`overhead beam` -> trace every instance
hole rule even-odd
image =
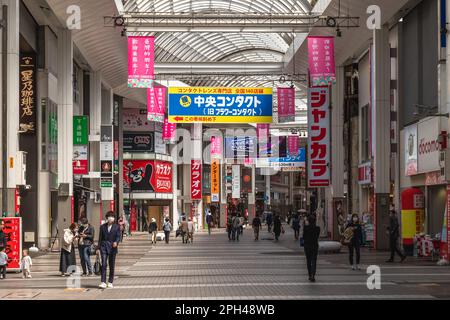
[[[307,33],[314,27],[323,27],[334,28],[338,26],[341,28],[354,28],[359,27],[359,17],[330,17],[317,15],[279,14],[255,14],[251,13],[246,15],[191,13],[187,14],[183,13],[155,13],[151,14],[134,12],[127,12],[122,15],[110,16],[104,16],[104,22],[106,26],[117,27],[121,27],[128,32],[134,33],[141,32],[171,32],[234,33]]]
[[[270,82],[274,81],[288,84],[291,82],[307,82],[307,74],[296,74],[296,75],[277,73],[218,73],[216,72],[207,74],[205,73],[169,73],[161,74],[155,73],[156,80],[177,80],[185,82],[188,81],[208,81],[212,82],[229,81],[247,81],[266,82]]]
[[[191,62],[187,63],[183,62],[179,63],[175,62],[166,63],[158,62],[155,65],[155,73],[158,74],[190,74],[194,73],[211,74],[219,72],[228,74],[257,73],[277,73],[281,74],[284,68],[284,63],[274,63],[276,62],[269,63],[225,62]]]

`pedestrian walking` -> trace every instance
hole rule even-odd
[[[320,227],[316,226],[316,221],[315,217],[311,215],[305,219],[304,231],[303,232],[304,246],[304,250],[306,258],[309,278],[309,281],[315,282],[316,269],[319,246]]]
[[[211,230],[213,222],[213,217],[210,210],[208,209],[206,217],[206,221],[208,229],[208,234],[211,235]]]
[[[115,223],[115,217],[114,212],[110,211],[106,214],[107,222],[100,227],[99,237],[98,244],[98,250],[101,256],[101,283],[98,287],[102,289],[109,288],[113,288],[113,284],[115,271],[115,264],[116,258],[118,251],[118,246],[120,239],[121,234],[119,225]],[[107,268],[108,264],[109,266],[109,280],[106,284]]]
[[[7,248],[4,247],[0,248],[0,279],[5,279],[6,277],[6,269],[8,262],[8,256],[5,251],[7,250],[5,249]]]
[[[292,227],[294,231],[294,236],[296,241],[299,240],[300,228],[300,219],[298,214],[295,214],[292,219]]]
[[[349,229],[352,231],[352,235],[348,244],[349,250],[349,260],[351,267],[352,265],[352,270],[360,270],[360,249],[362,242],[362,228],[358,214],[353,214],[350,222],[347,226],[346,230]],[[354,253],[356,253],[356,265],[354,259]]]
[[[81,220],[81,225],[78,230],[79,236],[78,246],[80,259],[83,272],[81,276],[93,276],[93,272],[91,260],[90,258],[91,254],[91,248],[94,243],[94,233],[95,235],[94,227],[89,224],[88,219],[84,217]]]
[[[76,266],[75,246],[75,242],[77,238],[78,227],[76,223],[72,223],[69,228],[64,230],[64,233],[62,239],[62,243],[60,259],[60,267],[59,271],[61,272],[61,276],[68,276],[70,275],[68,271],[69,267],[73,267]]]
[[[276,214],[273,221],[273,229],[275,237],[275,240],[278,241],[280,236],[282,232],[282,223],[279,215],[277,214]]]
[[[194,223],[192,219],[193,218],[189,218],[188,225],[188,239],[190,243],[193,243],[193,240],[195,228]]]
[[[232,220],[232,240],[235,241],[239,241],[239,233],[240,223],[240,219],[239,215],[235,215]]]
[[[267,212],[266,219],[266,223],[268,228],[268,232],[271,233],[272,229],[273,218],[273,214],[271,212]]]
[[[119,217],[118,224],[120,228],[121,236],[120,242],[124,242],[123,241],[125,230],[125,222],[126,224],[125,220],[126,220],[123,215]]]
[[[252,222],[252,226],[253,228],[255,241],[259,240],[259,233],[262,226],[261,220],[258,214],[257,214],[253,220]]]
[[[226,225],[229,242],[230,241],[232,240],[232,232],[233,226],[232,228],[233,220],[233,216],[229,215],[227,218],[227,223]]]
[[[188,222],[186,220],[186,216],[182,217],[182,220],[179,227],[181,230],[181,234],[183,243],[188,243]]]
[[[169,243],[170,234],[172,230],[173,229],[168,217],[166,217],[163,225],[163,229],[165,236],[165,240],[166,244],[170,244]]]
[[[149,229],[148,229],[150,237],[151,242],[152,244],[156,244],[156,237],[158,228],[155,217],[154,219],[153,217],[151,220],[151,223],[149,225]]]
[[[400,234],[399,229],[399,225],[397,216],[395,210],[391,210],[390,213],[390,221],[389,226],[387,229],[389,234],[390,254],[390,259],[387,260],[388,263],[394,262],[395,254],[396,253],[400,256],[401,260],[400,262],[402,262],[406,259],[406,255],[403,253],[401,251],[398,247],[398,239]]]
[[[22,278],[32,278],[31,274],[32,260],[29,254],[28,250],[23,250],[23,256],[21,261],[20,266],[22,273]]]

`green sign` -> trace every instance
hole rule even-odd
[[[88,145],[88,117],[86,116],[74,116],[73,119],[73,144],[76,145]]]
[[[101,182],[101,188],[112,188],[113,186],[112,180],[102,179]]]

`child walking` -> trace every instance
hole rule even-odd
[[[28,250],[23,250],[23,257],[21,261],[22,278],[32,278],[31,273],[32,260],[31,258],[28,254]]]
[[[5,249],[4,247],[0,249],[0,279],[5,279],[6,277],[6,269],[8,262],[8,257],[5,251]]]

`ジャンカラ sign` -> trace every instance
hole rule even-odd
[[[220,88],[198,87],[175,87],[169,89],[169,123],[272,123],[273,107],[272,88]]]

